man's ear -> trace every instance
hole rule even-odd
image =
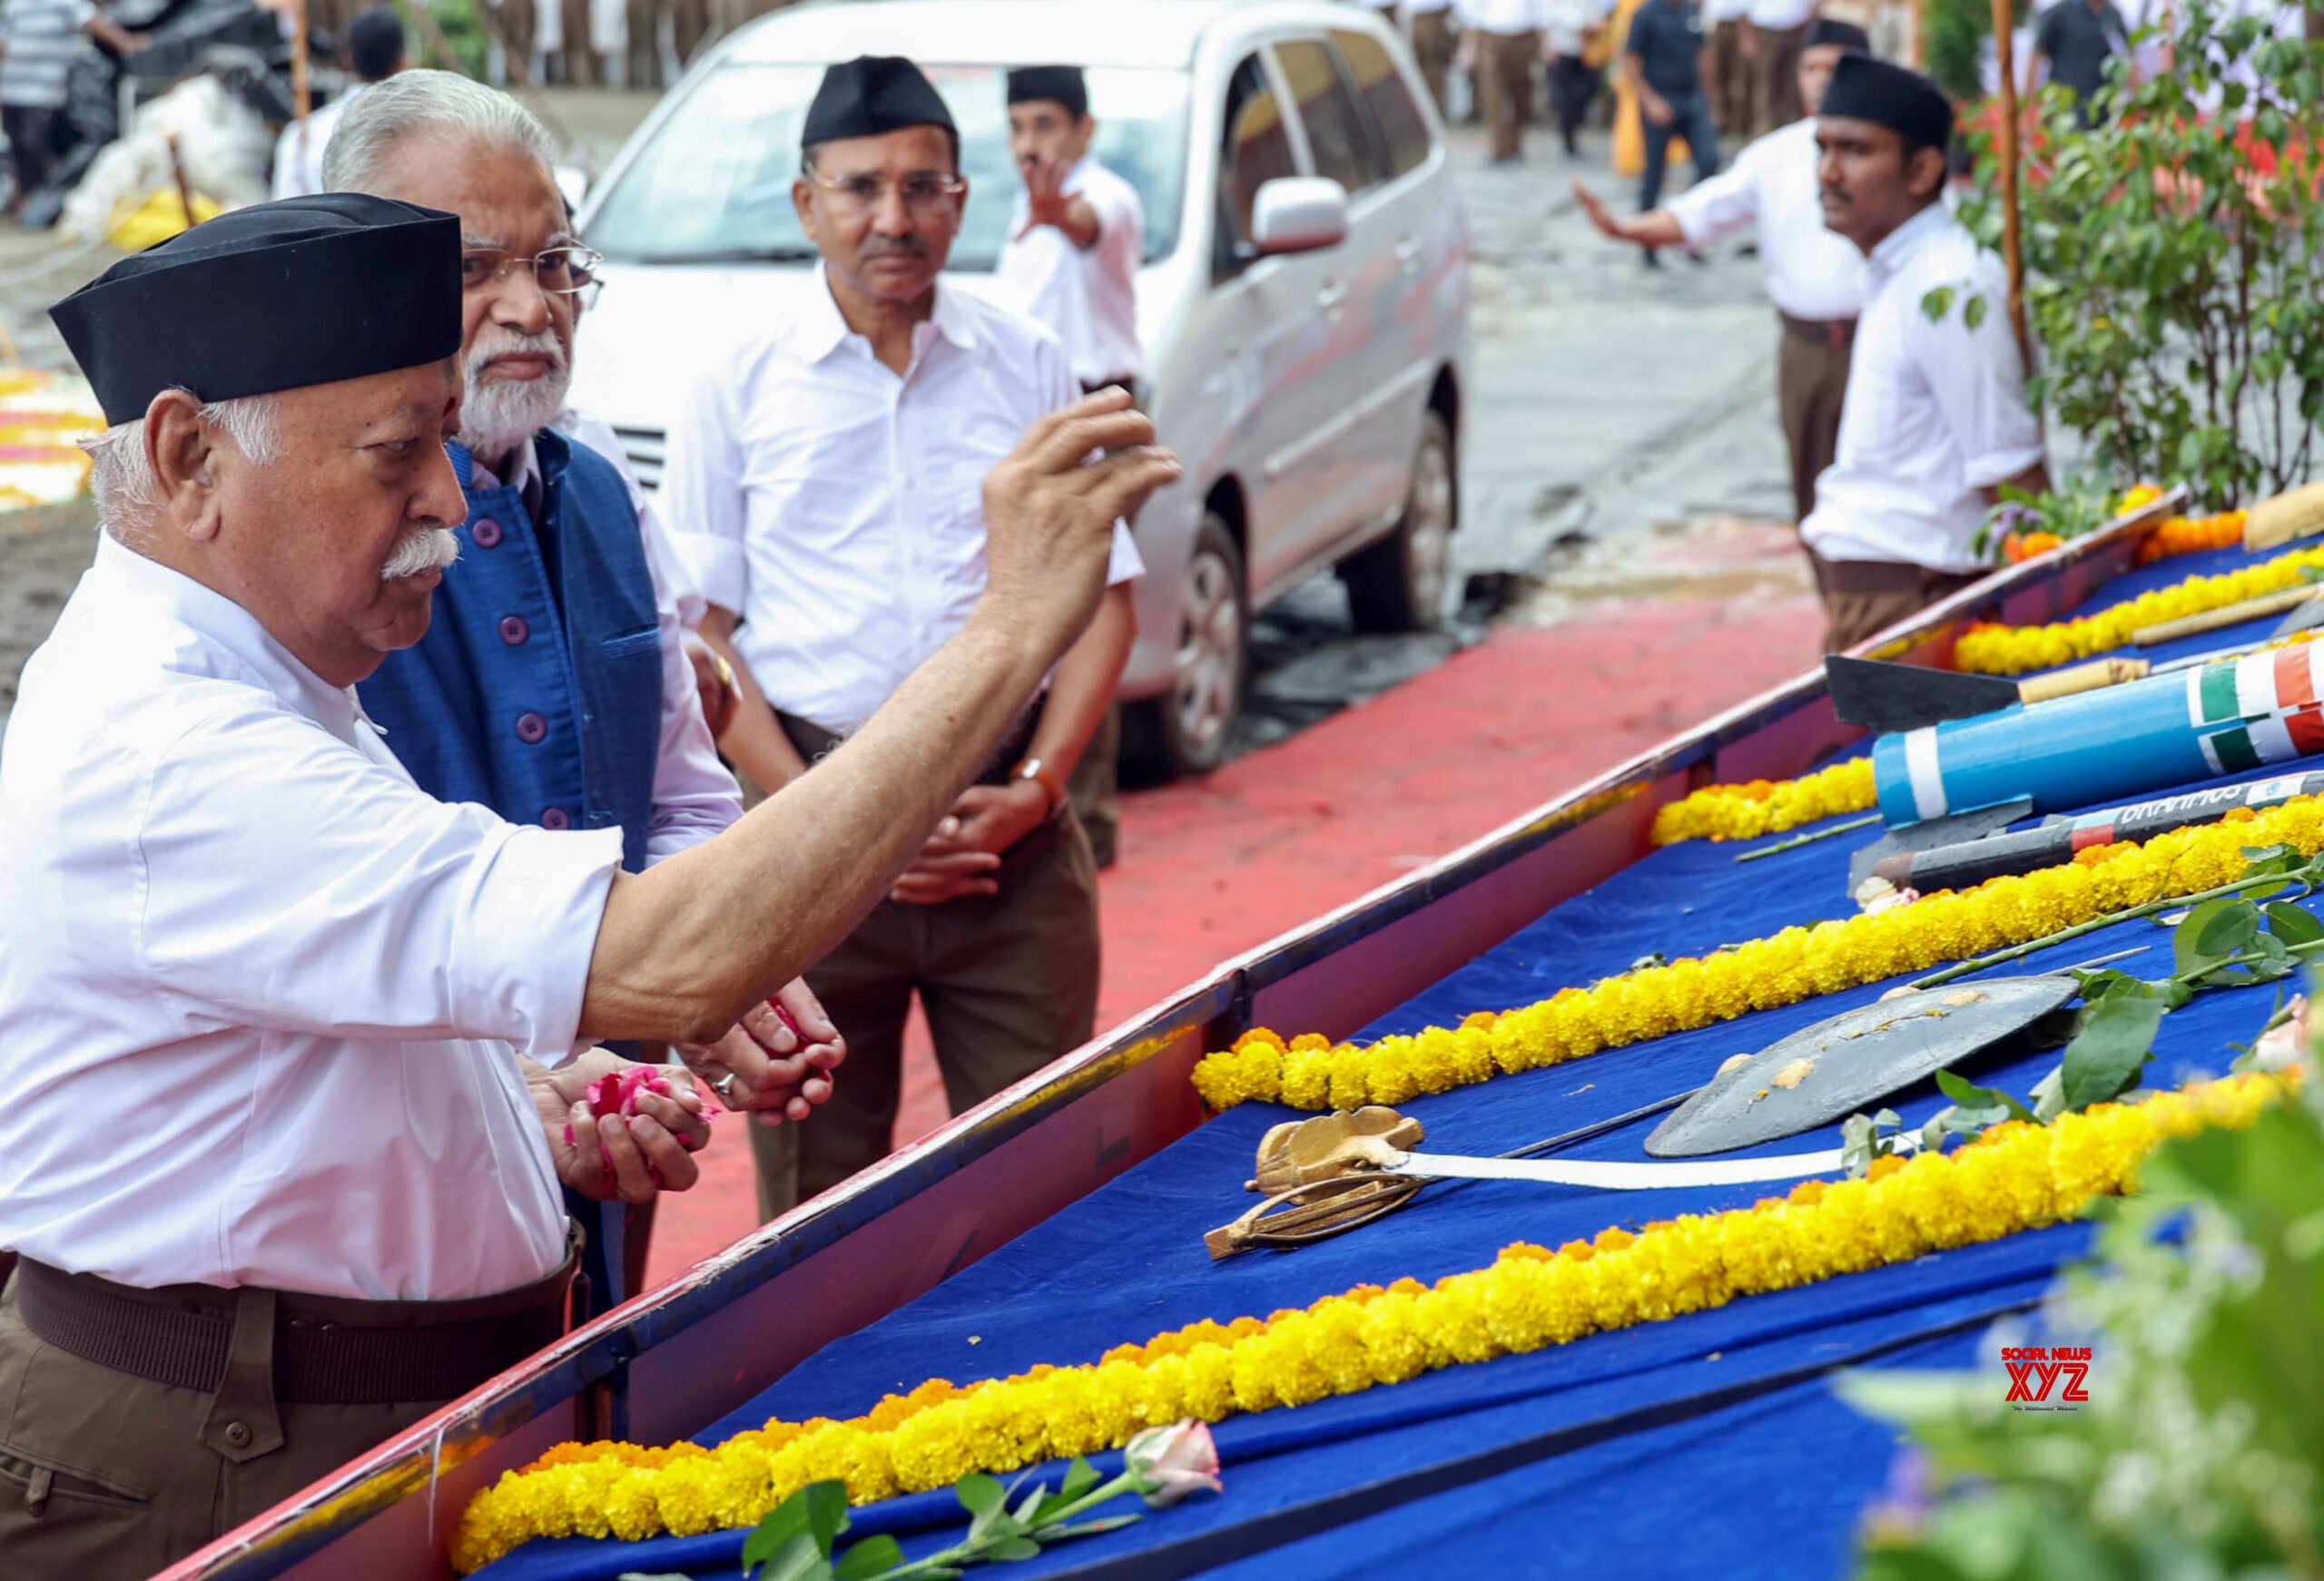
[[[792,191],[794,206],[803,231],[811,242],[820,243],[813,199],[813,186],[809,177],[803,173],[793,178]]]
[[[201,403],[187,391],[173,389],[159,393],[149,407],[143,421],[143,437],[148,463],[155,482],[155,516],[189,538],[204,541],[215,537],[219,525],[217,494],[217,437],[200,418]]]
[[[1934,200],[1941,196],[1949,171],[1946,150],[1924,145],[1914,150],[1905,172],[1907,190],[1918,198]]]

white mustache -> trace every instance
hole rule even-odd
[[[381,568],[381,581],[391,582],[415,576],[430,570],[440,570],[450,566],[459,556],[459,545],[456,534],[441,527],[417,527],[403,535]]]

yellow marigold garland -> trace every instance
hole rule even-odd
[[[1867,810],[1876,803],[1871,760],[1865,758],[1846,761],[1789,781],[1758,781],[1703,787],[1658,810],[1651,837],[1658,847],[1689,840],[1732,840],[1786,831],[1837,814]]]
[[[2324,801],[2299,798],[2257,814],[2240,808],[2221,824],[2168,831],[2145,842],[2090,847],[2061,866],[1992,879],[1967,891],[1934,893],[1905,905],[1779,932],[1709,956],[1642,967],[1510,1011],[1473,1013],[1456,1027],[1436,1026],[1358,1046],[1307,1033],[1288,1041],[1270,1029],[1257,1028],[1196,1063],[1193,1083],[1214,1111],[1256,1100],[1315,1111],[1389,1105],[1705,1026],[2031,940],[2109,912],[2230,882],[2244,872],[2243,848],[2287,844],[2309,856],[2324,849]]]
[[[2308,571],[2324,571],[2324,547],[2292,551],[2252,565],[2209,576],[2192,576],[2084,617],[2039,626],[2014,627],[1987,624],[1971,626],[1956,642],[1954,663],[1962,671],[2014,675],[2094,656],[2124,645],[2136,630],[2168,620],[2213,610],[2296,584]]]
[[[1649,1223],[1635,1234],[1615,1227],[1554,1250],[1516,1242],[1489,1267],[1437,1280],[1361,1287],[1260,1320],[1199,1323],[1109,1351],[1096,1364],[1049,1368],[960,1388],[936,1379],[852,1420],[774,1421],[708,1450],[689,1444],[652,1450],[617,1444],[566,1445],[476,1496],[452,1538],[452,1562],[465,1574],[538,1537],[642,1537],[746,1527],[809,1480],[839,1478],[855,1504],[947,1486],[972,1470],[994,1473],[1120,1446],[1139,1429],[1196,1416],[1208,1422],[1403,1381],[1431,1370],[1556,1345],[2014,1233],[2070,1216],[2093,1199],[2132,1190],[2139,1164],[2161,1142],[2215,1125],[2245,1126],[2286,1090],[2280,1078],[2254,1074],[2061,1117],[2048,1127],[2006,1123],[1951,1153],[1878,1160],[1866,1179],[1806,1183],[1753,1207]]]

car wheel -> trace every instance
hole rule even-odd
[[[1388,535],[1347,559],[1340,568],[1355,628],[1367,633],[1441,630],[1458,609],[1462,591],[1452,572],[1452,537],[1458,522],[1458,489],[1450,430],[1438,412],[1425,413],[1403,518]]]
[[[1128,713],[1132,754],[1153,769],[1172,777],[1206,774],[1224,762],[1242,705],[1248,664],[1249,612],[1242,558],[1224,521],[1216,513],[1205,512],[1183,574],[1171,689]]]

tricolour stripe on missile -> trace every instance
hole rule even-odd
[[[2300,645],[2278,651],[2273,656],[2275,663],[2275,692],[2277,707],[2287,710],[2309,707],[2318,702],[2314,673],[2308,648],[2312,644]]]
[[[2237,667],[2234,662],[2222,662],[2190,671],[2187,684],[2190,723],[2197,727],[2231,722],[2242,717],[2237,685]]]
[[[1936,728],[1931,725],[1906,732],[1903,739],[1908,781],[1912,790],[1917,820],[1925,820],[1945,816],[1949,808],[1940,765]]]

